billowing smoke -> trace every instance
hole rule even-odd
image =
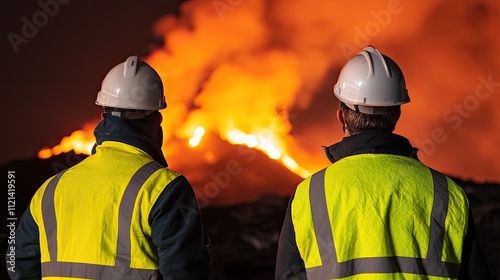
[[[184,2],[179,16],[166,15],[154,24],[153,33],[164,41],[164,46],[154,51],[145,59],[161,74],[169,107],[162,112],[164,116],[165,151],[173,166],[202,180],[211,167],[223,158],[228,162],[234,157],[228,151],[235,151],[221,143],[240,144],[260,151],[302,177],[327,165],[321,147],[342,140],[342,131],[334,116],[339,103],[333,95],[332,88],[343,64],[365,46],[371,44],[396,61],[403,70],[412,102],[403,106],[403,114],[395,132],[406,136],[420,151],[420,160],[452,176],[480,181],[500,181],[499,147],[500,141],[500,110],[495,109],[500,102],[500,39],[497,35],[500,24],[500,3],[496,1],[437,1],[381,0],[364,2],[320,0],[208,0]],[[257,188],[255,192],[291,193],[294,185],[273,187],[265,184],[266,178],[256,179],[253,172],[251,182],[259,182],[266,186],[264,190]],[[207,166],[201,173],[189,167]],[[266,167],[248,166],[241,174],[248,170]],[[208,139],[218,137],[217,141]]]
[[[155,33],[162,36],[165,42],[164,48],[152,52],[149,60],[163,75],[171,108],[166,111],[167,116],[168,135],[175,134],[180,137],[188,137],[199,123],[224,136],[226,130],[236,128],[246,133],[252,133],[257,128],[269,128],[282,138],[293,136],[293,141],[287,139],[284,146],[307,170],[314,171],[323,165],[321,146],[340,140],[341,133],[333,115],[338,103],[331,97],[331,89],[343,64],[363,47],[371,43],[398,62],[405,73],[412,103],[403,107],[403,115],[396,132],[408,136],[412,143],[421,149],[420,156],[423,161],[452,175],[479,180],[500,180],[500,163],[498,159],[499,128],[500,112],[493,107],[499,102],[500,74],[499,38],[495,35],[500,24],[499,4],[495,1],[439,2],[394,0],[357,3],[324,0],[304,1],[221,0],[217,1],[193,1],[184,3],[180,17],[166,16],[155,24]],[[314,114],[316,119],[310,118],[305,114]]]

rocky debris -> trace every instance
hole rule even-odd
[[[278,240],[289,197],[281,195],[266,195],[244,203],[236,203],[225,206],[216,206],[210,203],[202,210],[203,220],[207,231],[211,239],[211,245],[210,252],[213,260],[212,267],[211,280],[245,280],[256,279],[261,280],[274,279],[274,271]],[[480,184],[470,181],[455,179],[464,189],[468,195],[476,226],[478,237],[495,279],[500,279],[500,208],[500,185],[491,183]],[[9,170],[16,170],[16,217],[20,218],[37,188],[50,176],[65,168],[75,164],[85,157],[69,153],[45,160],[40,159],[16,161],[0,166],[4,175]],[[7,252],[7,228],[1,228],[0,233],[0,252]],[[242,165],[242,169],[256,177],[262,165]],[[227,188],[236,188],[246,181],[241,178],[234,176]],[[277,184],[281,178],[286,175],[284,170],[281,175],[272,177],[272,183]],[[4,268],[0,273],[0,279],[9,279]],[[6,211],[0,211],[0,219],[6,221]],[[269,182],[261,180],[261,185],[257,188],[264,189]],[[252,163],[261,163],[265,160],[257,157]],[[266,170],[266,176],[271,176],[272,170]],[[6,202],[6,191],[1,194]],[[242,162],[241,158],[234,158]],[[244,188],[249,189],[249,185]]]

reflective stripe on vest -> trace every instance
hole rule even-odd
[[[133,175],[126,188],[119,207],[118,224],[118,237],[116,251],[115,266],[109,266],[94,264],[63,262],[57,262],[57,226],[54,203],[54,194],[56,186],[64,171],[56,175],[49,183],[43,195],[42,202],[42,214],[44,222],[47,239],[50,258],[50,262],[42,263],[42,273],[43,277],[69,277],[99,279],[158,279],[158,270],[130,268],[131,254],[131,247],[130,230],[133,211],[137,195],[139,191],[147,179],[155,172],[164,166],[154,161],[144,165]]]
[[[443,245],[444,228],[447,213],[448,197],[448,187],[446,177],[442,174],[430,168],[434,185],[434,199],[432,208],[428,250],[426,259],[419,258],[403,257],[380,257],[358,258],[343,262],[338,262],[337,259],[334,240],[332,235],[331,226],[326,203],[324,178],[326,170],[325,168],[311,177],[309,192],[310,203],[312,208],[312,215],[322,266],[312,267],[306,269],[308,279],[324,279],[341,278],[364,273],[409,273],[453,278],[457,278],[460,270],[460,264],[441,261]]]

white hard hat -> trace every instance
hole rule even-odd
[[[403,74],[398,65],[390,58],[382,54],[372,46],[367,46],[354,57],[348,61],[341,71],[337,82],[334,87],[334,93],[336,97],[350,108],[359,112],[367,114],[384,114],[386,107],[400,105],[410,102]]]
[[[103,81],[95,103],[99,106],[125,109],[142,110],[157,110],[167,108],[163,91],[163,85],[159,75],[153,68],[143,61],[137,56],[129,56],[125,62],[119,64],[109,71]]]

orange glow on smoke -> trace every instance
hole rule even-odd
[[[165,144],[178,139],[193,152],[199,151],[206,164],[215,164],[220,158],[221,148],[209,143],[207,135],[215,135],[228,143],[258,150],[299,176],[305,177],[327,165],[321,147],[342,140],[342,129],[335,119],[337,103],[331,91],[341,66],[364,46],[372,44],[398,62],[404,72],[412,102],[404,107],[396,132],[406,136],[419,150],[422,161],[446,173],[481,180],[499,180],[500,164],[496,151],[500,140],[500,112],[491,104],[498,104],[500,55],[496,54],[500,44],[496,26],[500,26],[500,5],[498,1],[480,2],[385,0],[363,2],[363,5],[329,0],[296,1],[278,0],[253,0],[249,1],[187,1],[181,7],[180,17],[165,15],[154,24],[153,33],[165,42],[163,47],[153,50],[145,60],[158,71],[164,83],[168,108],[162,111]],[[91,123],[62,140],[58,146],[41,150],[38,157],[45,158],[74,149],[78,153],[89,153],[94,141],[92,131],[96,123]],[[175,161],[190,154],[178,154],[164,145],[169,160]],[[482,85],[480,99],[474,99],[474,91]],[[485,137],[480,131],[492,133]],[[470,161],[480,163],[471,167]]]

